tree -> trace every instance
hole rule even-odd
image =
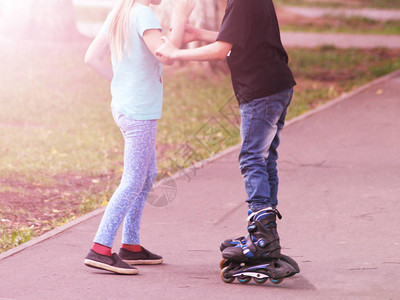
[[[13,38],[53,41],[69,41],[77,38],[81,36],[77,29],[73,5],[71,0],[4,0],[3,15],[3,21],[0,27],[2,34]]]
[[[220,26],[221,22],[225,7],[226,7],[226,0],[196,0],[196,6],[189,20],[193,25],[206,29],[219,31]],[[170,18],[172,13],[173,7],[173,0],[163,0],[160,6],[153,7],[162,23],[164,28],[168,28],[170,23]]]

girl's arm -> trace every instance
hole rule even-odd
[[[176,48],[181,48],[185,31],[185,26],[187,22],[189,17],[193,10],[195,6],[194,0],[175,0],[175,8],[172,15],[171,24],[168,36],[169,39]]]
[[[192,60],[199,61],[216,60],[220,60],[225,59],[231,50],[233,46],[232,44],[226,42],[218,41],[202,47],[191,49],[184,49],[180,50],[175,47],[166,37],[163,37],[164,44],[163,44],[156,50],[156,54],[163,59],[178,60]]]
[[[167,57],[157,56],[156,53],[157,48],[162,44],[162,34],[160,30],[156,29],[150,29],[145,31],[143,35],[143,39],[147,47],[160,62],[167,65],[171,65],[173,64],[173,60],[168,59]]]
[[[171,28],[169,33],[169,37],[170,41],[175,47],[180,48],[182,43],[184,31],[185,31],[185,25],[193,9],[195,4],[194,0],[180,0],[176,2],[176,7],[173,13],[173,17],[171,23]],[[149,29],[144,32],[143,37],[146,45],[149,49],[157,58],[161,63],[166,64],[172,64],[174,60],[170,60],[164,57],[156,56],[156,50],[163,44],[162,37],[162,32],[157,29]]]
[[[109,45],[107,36],[101,31],[95,38],[89,47],[86,53],[85,58],[85,63],[100,75],[110,81],[112,80],[113,76],[113,72],[112,67],[110,63],[107,59],[109,55]]]

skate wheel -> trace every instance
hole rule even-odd
[[[257,284],[261,284],[265,283],[268,279],[268,277],[263,277],[265,278],[253,278],[254,280]]]
[[[247,284],[251,279],[251,277],[249,276],[245,276],[241,277],[237,277],[238,281],[243,284]]]
[[[222,268],[221,275],[222,282],[223,281],[226,283],[232,283],[234,281],[235,277],[226,277],[226,273],[225,275],[227,268],[226,266],[223,270]]]
[[[270,277],[270,281],[274,284],[280,284],[283,280],[284,278],[275,279],[271,278]]]
[[[224,265],[227,261],[227,259],[222,259],[220,263],[220,269],[222,270],[225,266]]]

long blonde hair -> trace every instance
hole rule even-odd
[[[118,60],[122,59],[125,45],[129,50],[129,19],[130,13],[135,2],[135,0],[121,0],[114,10],[113,16],[112,16],[109,29],[109,38],[114,60],[115,58],[118,62]]]

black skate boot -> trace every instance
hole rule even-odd
[[[235,239],[228,239],[222,242],[220,246],[220,250],[221,252],[225,249],[229,247],[235,247],[241,244],[244,245],[246,244],[245,238],[246,237],[242,236]]]
[[[224,249],[225,249],[229,247],[234,247],[239,245],[240,244],[245,245],[246,241],[244,236],[234,239],[228,239],[221,243],[220,248],[221,253]],[[279,259],[289,264],[294,268],[295,272],[291,276],[295,274],[300,272],[300,269],[296,261],[294,260],[290,257],[281,253],[280,257]],[[222,259],[221,263],[220,264],[220,268],[223,269],[228,266],[233,262],[227,259]],[[290,276],[285,276],[288,277]]]
[[[249,260],[264,259],[279,259],[281,247],[280,248],[279,237],[276,228],[276,217],[281,218],[280,213],[275,209],[267,208],[250,214],[248,218],[248,230],[249,234],[246,237],[233,240],[229,243],[234,247],[227,247],[227,241],[223,242],[221,245],[222,254],[223,258],[233,261],[240,262],[245,262]]]
[[[292,276],[300,271],[298,264],[290,257],[280,253],[279,237],[276,228],[276,216],[281,219],[280,213],[275,209],[267,208],[254,213],[249,212],[248,220],[249,224],[248,228],[249,234],[246,236],[231,240],[226,240],[221,243],[220,249],[224,258],[221,262],[221,277],[224,282],[231,283],[236,277],[240,283],[248,283],[253,278],[256,283],[264,283],[269,277],[271,282],[277,284],[282,282],[283,278]]]

